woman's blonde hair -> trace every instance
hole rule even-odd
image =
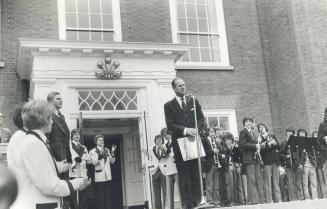
[[[25,127],[30,130],[37,129],[39,129],[46,126],[50,123],[50,120],[53,113],[54,115],[54,106],[43,100],[34,100],[25,104],[22,110],[22,116],[24,127]]]

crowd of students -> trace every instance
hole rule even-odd
[[[290,201],[323,198],[327,197],[327,186],[325,182],[327,175],[326,164],[327,154],[326,150],[327,132],[327,123],[326,119],[320,124],[319,131],[314,131],[310,137],[310,140],[314,139],[318,145],[319,149],[315,150],[302,148],[297,150],[291,150],[288,141],[291,135],[302,137],[309,139],[308,135],[304,129],[300,129],[296,132],[291,128],[285,129],[285,139],[277,139],[276,135],[269,132],[269,128],[263,123],[255,124],[252,118],[246,116],[243,121],[244,129],[239,133],[239,138],[235,137],[229,132],[223,131],[218,127],[210,127],[200,131],[201,140],[207,157],[202,159],[202,166],[204,182],[204,188],[206,200],[209,204],[221,207],[249,204],[260,204],[286,201]],[[174,165],[173,150],[171,146],[171,132],[165,128],[155,138],[155,145],[152,150],[153,157],[156,165],[152,170],[152,176],[154,200],[156,209],[164,208],[169,209],[174,208],[173,200],[174,192],[174,182],[178,182],[178,173]]]

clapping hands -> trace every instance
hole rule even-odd
[[[117,145],[113,144],[111,147],[111,153],[114,153],[117,148]]]
[[[86,178],[76,178],[70,181],[72,184],[74,190],[77,191],[77,190],[80,191],[84,190],[87,186],[91,184],[91,182]]]
[[[64,160],[59,162],[56,162],[56,163],[58,170],[59,173],[64,173],[70,169],[71,163],[70,165],[67,161],[67,159]]]

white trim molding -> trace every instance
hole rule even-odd
[[[166,80],[168,73],[170,78],[175,75],[174,62],[180,59],[187,50],[187,45],[178,44],[150,43],[107,42],[88,42],[76,41],[54,40],[28,39],[19,39],[18,52],[18,64],[17,71],[21,79],[29,79],[32,75],[32,67],[34,72],[33,76],[37,75],[43,78],[48,78],[52,74],[56,79],[65,78],[87,78],[95,78],[94,70],[96,69],[96,63],[104,58],[108,56],[121,62],[120,68],[124,75],[124,78],[139,79],[155,78],[161,82]],[[40,59],[33,59],[38,56]],[[33,80],[38,80],[35,76]],[[58,70],[62,71],[59,75]]]
[[[236,117],[236,113],[234,109],[204,109],[203,112],[205,117],[215,117],[224,116],[228,117],[229,127],[229,131],[235,136],[233,137],[238,137],[238,133]]]

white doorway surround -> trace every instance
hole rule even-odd
[[[70,129],[75,128],[77,124],[76,120],[82,111],[84,119],[111,119],[134,118],[139,120],[139,133],[134,133],[139,136],[142,165],[143,173],[148,173],[146,166],[148,152],[154,144],[153,140],[154,136],[160,133],[161,128],[165,127],[165,121],[163,107],[164,103],[172,98],[174,94],[171,88],[171,81],[176,75],[174,64],[187,50],[187,46],[178,44],[136,43],[110,42],[88,42],[49,40],[20,39],[18,50],[18,73],[21,79],[30,79],[30,98],[45,100],[48,93],[52,91],[57,91],[61,93],[63,98],[63,113]],[[104,57],[110,57],[113,61],[117,61],[121,64],[117,71],[122,73],[122,78],[115,80],[101,80],[94,75],[98,61],[104,61]],[[143,179],[144,192],[143,201],[151,201],[149,176],[144,174]],[[135,202],[140,200],[130,199]]]

